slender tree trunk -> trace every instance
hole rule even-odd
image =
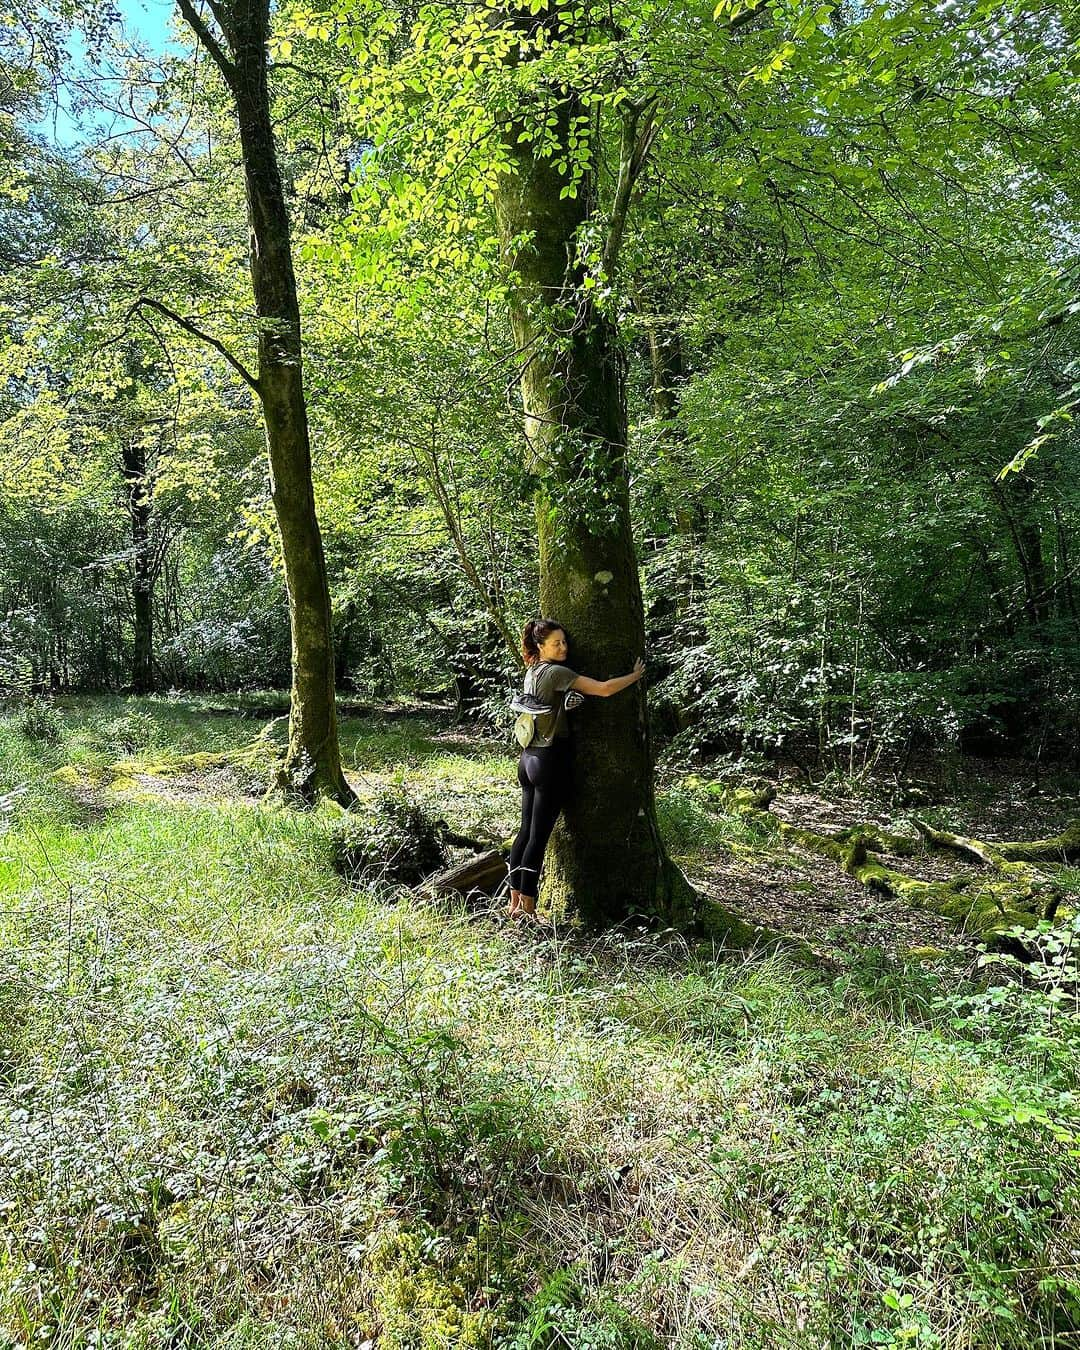
[[[649,339],[653,410],[656,417],[664,427],[665,434],[676,442],[682,438],[678,417],[681,387],[686,378],[686,366],[681,335],[676,318],[665,311],[663,297],[643,294],[640,298],[645,311],[649,316],[648,335]]]
[[[697,542],[707,534],[708,515],[701,503],[700,493],[685,485],[695,481],[690,462],[690,447],[680,412],[682,392],[688,372],[678,315],[672,312],[670,295],[655,284],[638,289],[637,302],[648,323],[653,412],[658,424],[657,444],[667,464],[660,483],[669,503],[673,541],[682,554],[678,585],[651,600],[648,616],[650,630],[655,632],[657,627],[678,628],[684,641],[697,646],[706,639],[700,623],[687,628],[687,617],[695,612],[694,595],[706,585],[703,554]],[[661,678],[671,672],[670,664],[656,671]]]
[[[342,772],[336,715],[331,609],[324,553],[315,507],[309,434],[304,392],[300,319],[286,205],[274,142],[267,79],[267,41],[269,34],[269,0],[219,0],[211,6],[221,34],[220,40],[190,0],[178,0],[183,15],[221,70],[234,100],[243,155],[248,217],[251,234],[250,267],[259,329],[257,378],[251,381],[262,403],[271,478],[271,493],[281,538],[290,617],[292,674],[289,745],[277,784],[289,797],[309,802],[324,793],[348,805],[354,798]]]
[[[1014,478],[1005,489],[996,482],[991,485],[992,494],[1006,523],[1024,584],[1025,607],[1030,623],[1037,634],[1041,633],[1046,615],[1045,571],[1038,524],[1032,518],[1031,498],[1034,493],[1030,481],[1024,478]]]
[[[589,183],[580,184],[578,196],[562,195],[569,177],[520,141],[515,124],[505,134],[516,172],[502,176],[497,187],[496,211],[501,243],[516,279],[510,302],[511,323],[522,366],[521,389],[531,466],[543,482],[537,498],[541,611],[566,625],[574,668],[599,679],[626,673],[644,649],[643,605],[630,521],[627,467],[624,359],[613,324],[591,304],[576,257],[578,232],[591,213]],[[657,829],[647,711],[642,683],[609,699],[589,699],[573,715],[576,750],[572,796],[547,853],[545,895],[550,904],[592,923],[614,923],[638,913],[678,922],[689,916],[689,886],[667,858]],[[571,96],[558,103],[559,135],[563,139],[579,107]]]
[[[1062,617],[1067,612],[1072,621],[1074,631],[1080,627],[1074,589],[1072,582],[1072,572],[1067,537],[1059,507],[1055,504],[1054,509],[1055,527],[1058,555],[1060,594],[1058,598],[1059,613]]]
[[[132,671],[132,690],[138,694],[151,693],[154,688],[153,635],[153,583],[149,545],[152,504],[152,488],[148,471],[148,457],[142,429],[137,429],[122,450],[122,469],[127,495],[127,505],[131,528],[133,558],[132,573],[134,644]]]

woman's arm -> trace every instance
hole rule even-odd
[[[619,692],[640,680],[645,672],[645,662],[639,657],[631,674],[603,681],[599,681],[579,674],[569,687],[588,696],[608,697]]]

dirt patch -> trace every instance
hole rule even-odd
[[[150,773],[134,771],[125,775],[126,781],[137,785],[138,791],[162,800],[177,803],[210,804],[228,802],[258,803],[265,797],[270,779],[231,766],[178,773]],[[385,788],[389,776],[368,771],[362,774],[351,772],[346,773],[347,780],[360,801],[375,797]]]
[[[703,895],[730,910],[746,922],[799,939],[824,958],[850,960],[853,953],[877,948],[893,959],[908,959],[914,953],[933,960],[939,952],[952,962],[970,963],[978,945],[945,917],[915,909],[893,898],[871,892],[825,858],[794,851],[786,857],[777,854],[756,862],[733,856],[691,871],[688,878]],[[902,861],[914,873],[911,858]]]

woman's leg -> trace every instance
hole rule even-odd
[[[525,769],[523,754],[519,760],[518,777],[522,792],[522,813],[521,824],[511,850],[508,868],[510,887],[510,900],[506,910],[512,917],[523,912],[523,891],[531,890],[535,895],[535,884],[530,887],[528,883],[528,873],[522,873],[521,865],[532,830],[532,818],[535,800],[535,790]],[[523,888],[523,875],[525,879]]]
[[[522,755],[523,773],[533,785],[529,832],[519,859],[518,873],[521,890],[521,911],[527,914],[534,914],[540,873],[547,844],[566,798],[570,774],[568,748],[557,745],[533,753],[533,757]]]

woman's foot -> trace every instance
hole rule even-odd
[[[511,896],[507,908],[507,916],[517,921],[526,921],[541,927],[550,926],[550,920],[536,912],[536,896],[529,896],[517,891],[511,891]]]
[[[536,897],[521,896],[522,903],[519,915],[534,925],[541,927],[549,927],[551,921],[544,915],[538,913],[536,909]]]

